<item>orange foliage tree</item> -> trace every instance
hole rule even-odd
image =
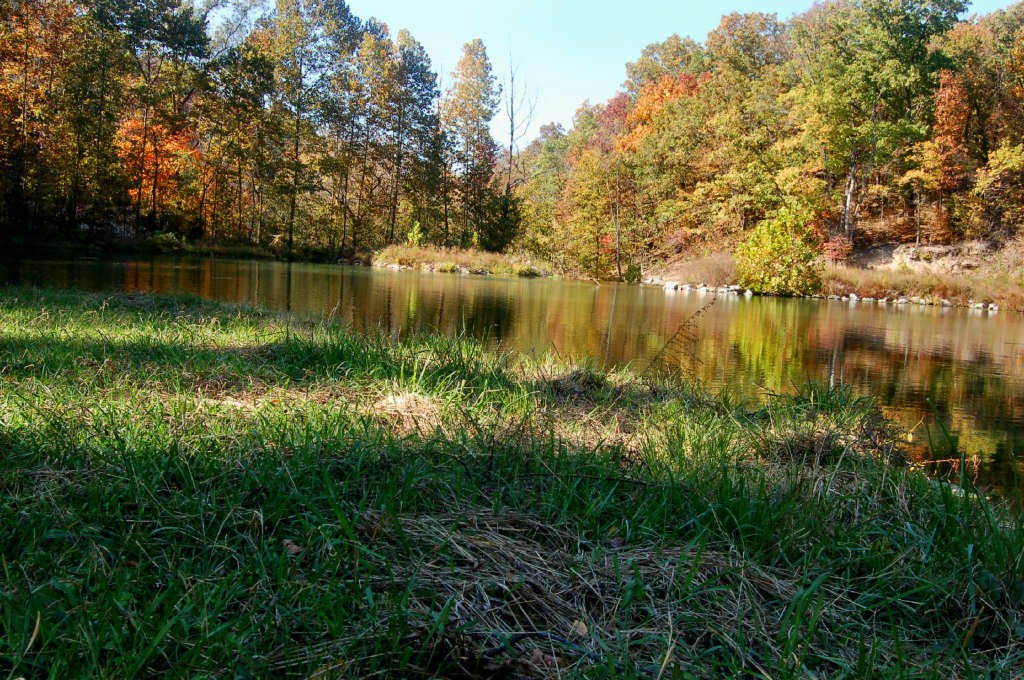
[[[655,118],[667,105],[683,97],[692,96],[700,92],[703,87],[711,78],[710,74],[703,74],[699,76],[686,73],[674,75],[666,75],[644,86],[635,104],[626,117],[626,128],[618,141],[618,149],[623,150],[636,150],[642,140],[652,132]]]
[[[118,154],[128,175],[135,179],[129,192],[133,201],[156,222],[161,216],[169,213],[190,214],[198,210],[200,197],[196,192],[182,191],[186,183],[186,176],[199,167],[201,158],[195,133],[191,127],[174,130],[164,123],[151,122],[147,124],[137,118],[131,118],[122,123],[118,136]]]

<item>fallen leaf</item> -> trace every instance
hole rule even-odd
[[[574,620],[571,627],[574,635],[581,637],[585,637],[588,633],[588,629],[586,625],[583,621],[579,620]]]

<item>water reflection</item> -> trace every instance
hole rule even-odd
[[[1024,447],[1024,316],[1016,314],[982,315],[963,310],[721,296],[705,309],[712,297],[695,292],[672,294],[657,288],[542,280],[513,280],[269,262],[210,260],[156,260],[113,262],[87,261],[6,263],[0,271],[5,282],[68,287],[190,293],[267,308],[327,316],[358,329],[378,329],[396,338],[429,329],[452,335],[467,334],[502,347],[535,354],[552,351],[566,357],[590,357],[607,366],[631,365],[641,371],[653,362],[753,401],[770,392],[787,392],[810,380],[852,384],[859,392],[875,396],[895,421],[912,432],[923,456],[930,437],[940,457],[954,445],[983,461],[982,480],[1004,491],[1020,488]]]

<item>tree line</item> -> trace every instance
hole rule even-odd
[[[845,260],[854,248],[881,242],[944,243],[977,238],[1007,241],[1021,229],[1024,211],[1024,3],[978,18],[964,18],[966,3],[955,0],[827,0],[786,21],[765,13],[728,14],[702,43],[675,35],[649,46],[628,67],[624,89],[606,102],[580,106],[571,129],[548,125],[519,158],[526,170],[519,192],[523,213],[520,243],[537,253],[548,254],[564,267],[600,278],[632,278],[659,256],[736,249],[738,266],[779,259],[795,272],[816,256]]]
[[[274,0],[271,7],[226,0],[198,6],[186,0],[9,0],[0,5],[0,229],[5,240],[22,241],[106,234],[135,237],[156,234],[174,239],[199,239],[346,255],[407,239],[409,231],[434,244],[504,248],[515,234],[519,218],[510,186],[502,181],[503,154],[488,125],[498,109],[500,89],[481,41],[468,42],[443,94],[425,49],[405,30],[393,35],[384,23],[357,18],[341,0]]]
[[[765,13],[730,14],[701,42],[676,35],[649,46],[627,68],[623,90],[604,103],[581,105],[569,130],[551,123],[520,153],[514,139],[522,124],[508,105],[510,140],[499,146],[490,131],[502,94],[481,41],[469,42],[443,93],[425,50],[409,33],[356,17],[341,0],[274,0],[271,6],[221,0],[9,0],[0,5],[0,229],[7,240],[146,234],[313,251],[346,257],[396,242],[525,250],[563,269],[597,278],[635,279],[656,260],[677,254],[735,250],[738,266],[781,260],[799,277],[813,259],[845,260],[855,248],[881,242],[949,243],[976,237],[1008,242],[1024,222],[1024,3],[981,17],[966,17],[962,0],[826,0],[785,21]]]

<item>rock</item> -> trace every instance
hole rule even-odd
[[[667,291],[673,291],[678,290],[679,286],[678,282],[672,281],[668,281],[663,284],[664,289]]]

